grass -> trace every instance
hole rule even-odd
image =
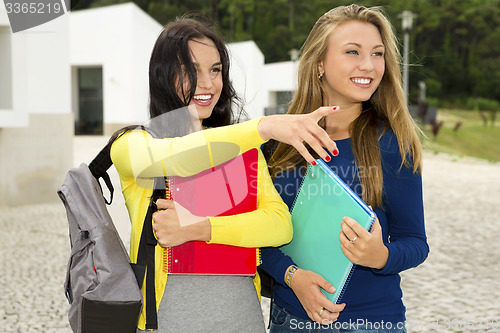
[[[500,119],[497,119],[494,127],[490,121],[485,127],[478,111],[453,110],[439,109],[437,116],[437,122],[443,121],[443,125],[436,137],[433,135],[431,126],[427,125],[422,128],[427,137],[422,140],[424,150],[436,153],[445,153],[455,155],[459,157],[472,157],[495,162],[500,162]],[[459,129],[455,131],[454,128],[458,122],[463,122]],[[490,113],[484,113],[490,120]]]

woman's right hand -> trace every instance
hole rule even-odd
[[[337,320],[340,313],[345,307],[345,303],[341,304],[335,304],[331,301],[321,292],[321,288],[330,293],[334,293],[336,291],[334,287],[320,275],[308,270],[299,269],[294,274],[290,283],[292,289],[302,305],[311,320],[324,324],[329,324]],[[324,307],[325,311],[321,311]]]
[[[324,117],[339,110],[339,106],[326,106],[319,108],[313,112],[308,114],[290,115],[273,115],[264,117],[260,122],[258,126],[258,130],[261,137],[265,140],[273,139],[292,146],[301,154],[308,163],[313,163],[314,159],[305,146],[305,142],[323,159],[328,162],[330,157],[323,147],[330,151],[335,157],[338,153],[338,149],[334,141],[330,139],[326,131],[318,125],[318,121]]]
[[[196,216],[184,207],[171,200],[159,199],[155,202],[159,210],[153,214],[153,231],[158,243],[162,247],[168,247],[177,246],[189,241],[210,241],[211,237],[211,227],[209,219],[205,217]]]

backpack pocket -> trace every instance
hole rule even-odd
[[[109,332],[131,333],[135,333],[136,331],[138,315],[140,312],[142,305],[142,301],[132,301],[128,302],[116,301],[98,301],[88,299],[84,296],[82,299],[82,316],[81,320],[82,326],[82,333]]]
[[[73,244],[67,267],[65,284],[64,285],[66,296],[70,304],[73,304],[74,300],[74,294],[80,295],[84,292],[95,289],[95,287],[99,284],[93,262],[93,250],[87,247],[93,247],[93,243],[90,239],[87,231],[81,231],[79,239]]]

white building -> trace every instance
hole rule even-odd
[[[25,204],[44,202],[57,199],[56,190],[62,181],[62,177],[72,165],[73,116],[71,110],[70,70],[69,33],[69,21],[66,15],[37,27],[12,34],[8,17],[2,2],[0,6],[0,205]]]
[[[72,72],[72,108],[75,116],[76,134],[103,134],[108,135],[125,125],[141,123],[147,119],[148,87],[148,67],[149,59],[154,43],[162,28],[160,24],[132,3],[127,3],[107,7],[71,12],[70,17],[71,40],[69,49]]]
[[[148,117],[147,109],[148,103],[148,64],[152,48],[162,26],[141,10],[133,2],[112,6],[73,12],[70,17],[71,34],[70,55],[72,70],[73,102],[72,106],[77,126],[77,134],[92,134],[94,130],[98,134],[109,135],[125,125],[143,123]],[[253,41],[228,44],[231,57],[231,76],[235,89],[245,102],[245,109],[251,118],[262,116],[266,108],[282,103],[278,92],[292,92],[296,84],[294,63],[288,62],[265,65],[263,54]],[[85,125],[89,120],[94,123],[88,129]],[[96,106],[96,99],[102,106]],[[104,124],[95,126],[100,122]]]
[[[152,48],[162,26],[133,3],[127,3],[106,7],[72,12],[40,26],[12,34],[4,6],[0,6],[0,205],[57,200],[56,192],[72,162],[72,138],[74,134],[92,134],[109,136],[116,130],[126,125],[144,123],[148,118],[148,64]],[[289,100],[296,85],[295,62],[265,64],[263,55],[253,41],[228,44],[232,59],[230,75],[236,90],[245,102],[245,109],[251,118],[276,112],[276,106],[285,103]]]

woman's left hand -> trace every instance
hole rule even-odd
[[[362,227],[358,222],[353,219],[348,217],[344,217],[341,223],[342,230],[339,236],[342,250],[346,256],[352,263],[363,266],[378,269],[382,269],[385,265],[387,261],[389,252],[383,242],[382,231],[379,221],[376,219],[373,225],[371,233]]]
[[[202,241],[209,241],[211,238],[211,227],[208,217],[201,217],[194,215],[185,208],[176,202],[170,200],[160,199],[156,202],[158,209],[153,215],[153,230],[160,246],[165,247],[170,247],[180,245],[186,242],[195,240]]]

